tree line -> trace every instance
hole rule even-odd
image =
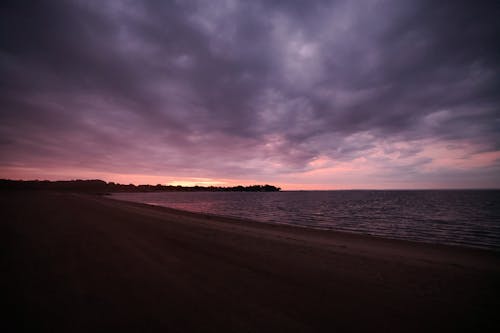
[[[30,181],[1,179],[0,182],[0,189],[5,190],[46,190],[61,191],[82,192],[97,193],[120,192],[196,192],[204,191],[211,192],[276,192],[282,189],[271,185],[258,185],[225,187],[213,186],[184,186],[164,185],[160,184],[154,185],[146,185],[122,184],[111,182],[106,182],[102,180],[74,180],[66,181],[28,180]]]

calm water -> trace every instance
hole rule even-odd
[[[113,194],[114,198],[151,204],[191,211],[251,219],[258,221],[289,224],[316,228],[337,230],[367,234],[391,238],[477,247],[500,250],[500,191],[457,191],[300,191],[259,193],[245,192],[200,192],[126,193]]]

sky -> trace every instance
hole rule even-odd
[[[500,3],[496,1],[429,1],[421,0],[297,1],[237,1],[233,0],[179,1],[73,1],[2,1],[0,12],[0,178],[21,179],[101,179],[120,183],[230,186],[268,183],[287,189],[347,189],[500,188]]]

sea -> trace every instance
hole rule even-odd
[[[500,251],[500,190],[341,190],[337,191],[292,191],[270,192],[161,192],[139,193],[115,193],[111,196],[116,199],[144,203],[189,211],[254,220],[258,222],[277,223],[319,229],[324,229],[364,234],[388,238],[481,248]]]

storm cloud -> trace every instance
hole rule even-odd
[[[246,1],[74,1],[24,1],[2,2],[0,14],[0,165],[1,177],[66,177],[73,171],[76,178],[98,173],[114,181],[114,175],[151,175],[170,180],[178,178],[273,182],[290,187],[500,187],[500,24],[500,6],[494,1]]]

